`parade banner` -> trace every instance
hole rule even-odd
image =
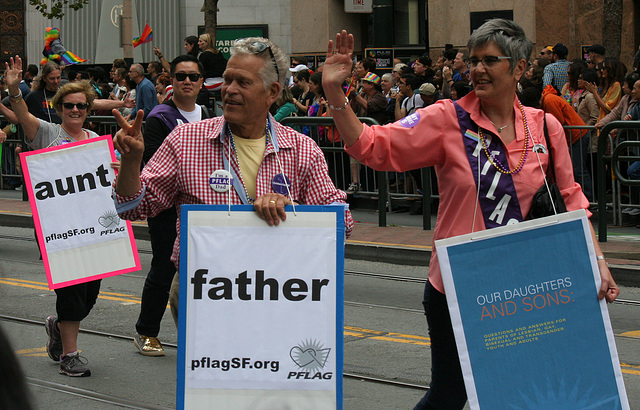
[[[55,289],[129,272],[140,270],[140,263],[130,222],[119,219],[111,194],[115,174],[109,163],[116,160],[111,136],[100,137],[40,150],[21,153],[20,157],[31,206],[38,241],[50,289]]]
[[[605,301],[597,298],[600,282],[600,276],[586,213],[582,210],[437,241],[436,246],[469,402],[472,409],[589,408],[629,409],[613,334]]]
[[[342,404],[344,226],[344,205],[315,206],[297,206],[295,216],[290,206],[286,207],[287,219],[278,226],[269,226],[256,215],[252,205],[227,206],[183,205],[181,211],[179,332],[177,408],[215,408],[234,409],[279,408],[340,409]]]

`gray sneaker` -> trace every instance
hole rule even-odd
[[[61,357],[59,371],[60,374],[65,374],[72,377],[86,377],[92,375],[88,367],[88,363],[87,359],[82,356],[80,356],[78,352]]]
[[[46,346],[46,350],[50,358],[56,362],[60,361],[60,357],[63,352],[63,348],[61,339],[59,331],[57,327],[57,323],[58,321],[56,316],[49,316],[45,322],[45,326],[47,334],[49,338]]]
[[[351,183],[350,185],[345,192],[348,194],[352,194],[360,190],[360,184],[358,183]]]

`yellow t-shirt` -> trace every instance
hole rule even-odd
[[[266,135],[259,139],[247,139],[238,137],[234,135],[234,141],[239,163],[241,173],[245,188],[249,196],[255,200],[256,199],[256,186],[257,174],[263,158],[266,147]]]

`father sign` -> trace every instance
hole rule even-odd
[[[178,408],[206,408],[215,403],[216,408],[242,409],[265,408],[298,408],[335,409],[342,407],[342,364],[344,225],[344,205],[298,206],[295,214],[287,207],[287,220],[276,227],[271,227],[257,217],[252,206],[226,206],[184,205],[181,210],[179,339],[178,370]]]
[[[115,161],[111,136],[96,138],[21,154],[21,158],[38,240],[50,288],[54,289],[128,272],[139,270],[140,264],[130,223],[119,219],[111,195],[114,172],[110,165],[110,161]]]

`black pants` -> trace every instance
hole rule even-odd
[[[436,290],[428,281],[424,293],[423,303],[428,324],[431,343],[432,373],[430,389],[414,408],[414,410],[431,409],[462,409],[467,401],[466,393],[455,340],[445,295]]]
[[[157,337],[160,330],[160,324],[168,301],[171,284],[176,268],[171,259],[174,244],[176,237],[176,225],[177,215],[176,208],[173,207],[162,212],[155,217],[151,217],[147,219],[151,241],[153,256],[150,270],[145,281],[142,295],[141,310],[136,326],[136,330],[140,334],[151,337]]]
[[[55,291],[57,296],[56,301],[56,311],[59,321],[82,321],[89,313],[95,304],[98,296],[101,283],[101,280],[96,280],[88,282],[57,289]]]

